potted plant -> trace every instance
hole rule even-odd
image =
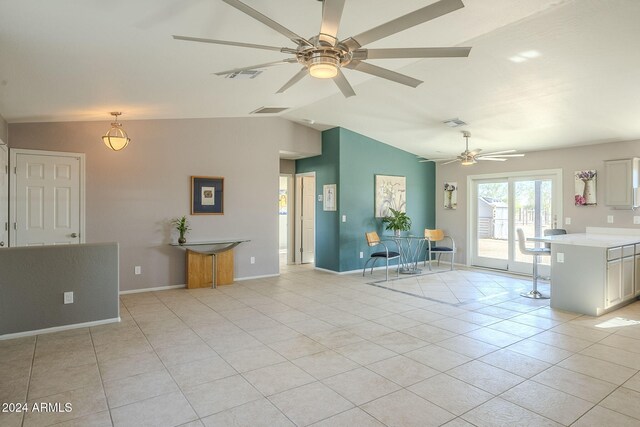
[[[179,218],[175,218],[172,222],[179,234],[178,244],[183,245],[186,241],[185,234],[191,229],[185,215]]]
[[[389,208],[391,215],[384,217],[382,221],[386,226],[386,230],[393,230],[395,235],[399,236],[401,231],[406,231],[410,230],[411,226],[411,220],[406,213],[401,211]]]

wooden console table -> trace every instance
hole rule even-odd
[[[191,242],[181,245],[174,242],[170,245],[186,251],[186,284],[189,289],[195,288],[214,287],[232,284],[234,280],[234,259],[233,248],[241,243],[250,241],[246,239],[229,239],[225,240],[202,242]]]

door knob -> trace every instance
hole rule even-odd
[[[0,247],[4,247],[4,241],[0,241]]]
[[[78,234],[74,232],[74,233],[71,234],[72,239],[73,238],[77,238],[78,236]]]

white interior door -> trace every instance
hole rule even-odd
[[[83,155],[72,153],[61,153],[25,150],[12,150],[12,164],[15,175],[12,195],[13,217],[12,246],[75,244],[84,242],[83,223]]]
[[[295,185],[295,263],[313,263],[315,260],[315,173],[296,174]]]
[[[8,176],[8,151],[6,146],[0,140],[0,249],[5,248],[9,246],[8,234],[9,212]]]

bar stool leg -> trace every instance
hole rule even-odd
[[[539,255],[533,255],[533,277],[532,282],[533,286],[531,291],[525,293],[521,293],[522,298],[523,297],[535,299],[549,299],[549,297],[542,294],[537,290],[538,272],[538,259]]]

